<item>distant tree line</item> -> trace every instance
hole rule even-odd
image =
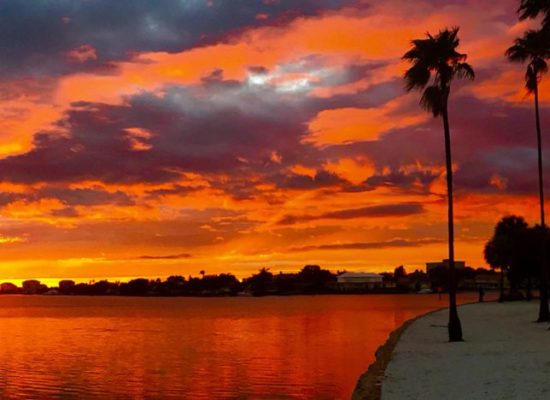
[[[306,265],[299,273],[282,273],[274,275],[266,268],[262,268],[255,274],[240,281],[232,273],[225,273],[213,275],[206,274],[204,270],[200,272],[201,277],[186,277],[178,275],[170,276],[166,280],[138,278],[125,282],[111,282],[107,280],[93,281],[86,283],[77,283],[72,280],[61,280],[57,287],[50,288],[37,280],[28,280],[23,282],[21,288],[11,283],[1,283],[0,288],[0,294],[51,294],[74,295],[113,295],[136,296],[233,296],[239,294],[247,294],[257,296],[272,294],[316,294],[336,292],[336,274],[315,265]]]
[[[331,272],[316,265],[307,265],[296,273],[273,273],[267,268],[262,268],[256,273],[240,281],[233,274],[227,273],[212,275],[200,270],[200,277],[173,275],[164,280],[139,278],[133,279],[127,282],[111,282],[107,280],[91,281],[87,283],[77,283],[72,280],[60,280],[57,287],[49,287],[37,280],[26,280],[20,288],[12,283],[1,283],[0,294],[50,294],[96,296],[112,295],[135,296],[223,296],[249,295],[253,296],[315,294],[335,294],[341,292],[337,282],[338,275],[346,271]],[[382,273],[383,287],[375,290],[364,290],[370,293],[413,293],[430,288],[435,292],[448,290],[448,269],[443,267],[433,269],[427,273],[419,270],[408,273],[402,265],[391,272]],[[458,285],[459,289],[472,290],[477,288],[476,277],[497,273],[483,269],[474,269],[466,267],[457,271]]]

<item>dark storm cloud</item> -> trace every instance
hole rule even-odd
[[[191,193],[201,190],[205,188],[205,186],[197,186],[187,187],[175,184],[171,186],[173,187],[163,189],[148,190],[144,192],[147,194],[148,198],[153,199],[159,197],[174,195],[180,196],[184,196]]]
[[[301,190],[324,188],[351,192],[372,190],[381,187],[427,190],[440,175],[439,170],[444,163],[443,138],[440,120],[431,119],[417,126],[391,130],[375,140],[319,149],[304,143],[310,121],[322,110],[345,107],[369,108],[382,104],[401,93],[401,82],[394,81],[372,86],[358,93],[321,98],[308,95],[307,91],[288,94],[271,85],[255,85],[247,81],[224,80],[223,71],[215,70],[195,86],[165,88],[164,94],[142,93],[126,99],[122,105],[75,103],[58,124],[58,132],[40,132],[35,135],[33,148],[29,152],[0,159],[0,175],[4,181],[30,184],[44,182],[52,184],[96,180],[111,183],[166,183],[179,181],[183,172],[196,172],[207,178],[212,188],[222,190],[238,199],[250,199],[259,194],[252,180],[274,184],[279,188]],[[451,103],[451,123],[454,161],[459,165],[456,174],[456,190],[488,191],[501,190],[503,184],[511,192],[526,192],[535,189],[536,181],[529,172],[534,159],[533,113],[531,109],[468,96],[456,96]],[[323,167],[327,161],[364,156],[373,162],[376,173],[361,184],[354,185]],[[375,66],[353,65],[348,68],[339,68],[333,79],[352,83],[368,75]],[[91,203],[98,193],[58,193],[51,195],[70,205],[77,205],[78,197],[86,197]],[[185,193],[190,190],[182,185],[149,193],[150,197]],[[395,114],[420,112],[416,98],[411,98]],[[313,177],[290,172],[296,163],[318,171]],[[111,193],[106,201],[123,205],[132,201]],[[5,194],[0,200],[1,205],[20,199],[18,194]],[[147,132],[145,136],[131,136],[135,127]],[[255,66],[254,73],[269,73],[263,67]],[[136,140],[142,145],[141,150],[134,147]],[[491,181],[496,175],[502,185]],[[544,142],[549,150],[550,142]]]
[[[500,101],[484,100],[471,96],[460,96],[450,100],[450,120],[454,159],[459,163],[473,155],[485,153],[487,150],[499,147],[517,146],[534,147],[534,117],[531,107],[519,107]],[[389,131],[376,141],[348,145],[333,149],[339,154],[348,152],[352,154],[366,152],[377,165],[389,166],[397,170],[400,166],[415,164],[417,160],[427,164],[444,165],[444,147],[442,125],[441,119],[429,118],[426,122],[416,126],[396,129]],[[410,101],[402,106],[397,112],[402,113],[424,112],[418,105],[416,97],[411,95]],[[543,109],[543,114],[549,109]]]
[[[75,218],[79,216],[79,214],[77,210],[73,207],[65,207],[65,208],[53,210],[49,213],[50,215],[55,217],[70,218]]]
[[[292,173],[288,174],[279,174],[269,179],[279,187],[287,189],[302,190],[316,189],[319,188],[335,186],[339,186],[348,183],[346,181],[335,174],[327,171],[322,170],[317,172],[314,176],[301,175]]]
[[[341,107],[356,105],[356,96],[340,96],[324,100],[310,97],[305,92],[290,95],[270,85],[256,86],[249,83],[224,80],[223,73],[215,71],[197,86],[167,88],[164,94],[143,93],[126,99],[124,105],[113,105],[81,102],[73,104],[62,120],[58,122],[58,131],[37,133],[34,137],[33,148],[27,153],[11,156],[0,160],[0,173],[3,180],[24,183],[66,183],[93,179],[111,183],[161,183],[178,181],[182,172],[195,172],[208,175],[223,174],[234,177],[235,181],[212,181],[212,185],[229,191],[239,198],[249,198],[255,190],[250,184],[249,175],[260,173],[279,186],[286,188],[303,189],[347,184],[343,179],[322,169],[323,160],[317,149],[302,143],[302,139],[308,134],[308,122],[327,105]],[[319,172],[313,177],[291,174],[286,169],[296,163],[314,166]],[[131,133],[136,127],[146,133],[137,137]],[[371,93],[365,90],[364,95],[374,105]],[[141,149],[135,149],[136,140],[141,145]],[[372,87],[373,93],[378,93],[379,87]],[[274,153],[280,160],[273,159]],[[156,195],[169,194],[160,192]]]
[[[377,174],[370,177],[364,182],[363,187],[373,189],[380,187],[398,187],[410,189],[414,186],[427,187],[436,179],[441,175],[428,171],[415,171],[411,172],[397,171],[391,171],[390,173],[384,174]]]
[[[0,73],[5,76],[13,74],[30,73],[38,74],[61,73],[76,69],[108,69],[108,61],[128,59],[134,52],[155,51],[176,52],[206,43],[228,40],[228,35],[251,26],[285,23],[298,16],[313,16],[328,10],[338,9],[350,3],[350,0],[288,0],[266,1],[234,0],[166,0],[144,1],[122,0],[90,0],[84,1],[62,0],[34,0],[30,1],[12,0],[3,0],[0,5]],[[63,56],[66,52],[84,45],[92,46],[96,51],[96,59],[88,59],[82,64],[68,62]]]
[[[56,187],[47,187],[31,190],[24,193],[16,193],[4,192],[0,194],[0,206],[5,206],[17,201],[33,202],[45,199],[54,199],[58,200],[67,207],[61,210],[52,211],[58,215],[68,215],[75,213],[73,206],[87,206],[106,205],[129,206],[134,205],[134,202],[127,194],[120,191],[113,192],[109,192],[99,188],[83,188],[75,189]]]
[[[35,136],[33,150],[25,154],[6,158],[0,161],[0,169],[6,173],[2,179],[6,180],[24,183],[49,182],[73,182],[89,179],[100,179],[106,182],[137,182],[141,181],[156,182],[162,182],[174,179],[179,175],[174,172],[166,171],[161,166],[152,170],[151,167],[154,162],[149,155],[138,153],[133,154],[125,143],[115,135],[109,136],[105,130],[100,132],[92,130],[94,126],[89,126],[87,131],[91,137],[98,135],[90,140],[75,137],[71,138],[56,137],[45,134],[39,134]]]
[[[62,203],[74,206],[88,206],[110,204],[112,205],[127,206],[135,204],[128,195],[120,191],[112,192],[108,192],[100,189],[86,188],[79,189],[57,188],[44,188],[36,192],[35,196],[39,198],[52,198],[60,200]]]
[[[0,195],[0,207],[2,207],[12,203],[16,201],[25,199],[27,196],[23,193],[22,193],[1,192]]]
[[[323,219],[344,220],[362,218],[373,218],[400,217],[409,216],[425,212],[421,204],[407,203],[405,204],[389,204],[334,211],[324,213],[315,215],[286,215],[277,223],[281,225],[290,225],[302,222],[314,221]]]

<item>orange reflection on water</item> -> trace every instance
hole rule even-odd
[[[445,306],[445,299],[440,301],[433,295],[372,296],[313,296],[246,298],[153,298],[0,296],[0,397],[17,399],[40,398],[128,398],[132,399],[149,398],[261,398],[332,399],[349,398],[358,377],[374,359],[374,352],[392,330],[408,319],[432,309]],[[476,295],[472,294],[461,299],[472,300]]]

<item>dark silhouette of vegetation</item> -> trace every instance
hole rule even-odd
[[[273,281],[273,275],[268,268],[262,268],[257,274],[253,275],[244,282],[249,288],[252,294],[256,296],[262,296],[268,294],[268,291]]]
[[[550,28],[550,0],[520,0],[520,5],[518,11],[519,16],[520,20],[531,19],[537,18],[539,15],[543,15],[543,28],[546,29]]]
[[[479,290],[479,286],[485,284],[477,281],[478,278],[483,277],[492,277],[495,272],[481,268],[475,269],[468,267],[455,269],[456,284],[457,288],[460,288],[468,290]],[[430,269],[427,274],[427,278],[433,292],[438,292],[440,288],[444,292],[449,292],[449,268],[443,265]]]
[[[327,283],[335,280],[335,277],[330,271],[321,269],[318,265],[306,265],[298,274],[298,280],[301,284],[301,290],[307,293],[321,293],[325,291]]]
[[[72,280],[60,280],[57,287],[50,288],[36,280],[24,281],[21,288],[9,282],[0,283],[0,294],[37,294],[60,295],[95,296],[117,295],[128,296],[230,296],[244,295],[249,296],[327,294],[354,293],[385,293],[389,294],[412,293],[440,287],[446,291],[448,287],[448,271],[443,269],[428,273],[418,270],[408,273],[403,266],[396,267],[394,271],[380,274],[384,285],[377,287],[367,287],[354,291],[345,290],[337,284],[337,277],[347,271],[338,271],[334,273],[317,265],[307,265],[297,272],[273,274],[268,268],[262,268],[256,273],[240,281],[233,274],[225,273],[214,275],[202,274],[198,277],[176,275],[170,276],[164,280],[156,279],[136,278],[127,282],[91,281],[87,283],[76,283]],[[466,267],[457,270],[457,279],[458,287],[463,290],[477,290],[479,283],[475,280],[492,272],[482,269],[474,269]]]
[[[429,278],[432,286],[432,290],[436,291],[441,290],[447,292],[449,291],[449,269],[444,266],[440,266],[430,270],[428,273]],[[456,275],[456,270],[455,273]]]
[[[524,254],[525,252],[525,262],[524,266],[527,277],[527,295],[529,300],[531,297],[531,291],[535,282],[539,288],[539,293],[545,287],[545,293],[541,294],[548,299],[548,277],[546,271],[545,284],[541,282],[541,275],[544,270],[548,271],[550,267],[550,258],[542,256],[541,243],[543,248],[547,249],[550,245],[550,233],[547,225],[544,229],[538,224],[528,229],[527,236],[524,241],[525,245]]]
[[[269,294],[310,294],[333,293],[337,292],[336,281],[337,275],[316,265],[306,265],[301,271],[296,274],[285,274],[281,273],[276,275],[272,274],[267,268],[262,268],[259,272],[244,280],[243,283],[245,290],[256,296],[261,296]]]
[[[460,28],[456,27],[451,29],[444,29],[434,36],[428,33],[427,38],[412,40],[412,47],[402,58],[413,64],[404,75],[407,91],[418,90],[423,92],[421,97],[420,104],[423,108],[432,113],[434,117],[442,117],[445,141],[448,211],[449,281],[449,320],[448,327],[449,341],[462,341],[462,329],[456,305],[456,296],[454,240],[452,160],[448,108],[448,104],[451,88],[451,84],[454,78],[463,78],[474,79],[475,74],[472,68],[466,61],[467,56],[456,50],[459,45],[458,32]]]
[[[526,248],[528,225],[522,217],[513,216],[509,216],[501,219],[495,227],[493,236],[487,243],[484,250],[484,255],[485,259],[490,266],[495,269],[499,269],[501,278],[499,302],[505,301],[504,288],[504,277],[506,273],[510,282],[510,297],[516,296],[516,290],[524,276],[525,269],[523,268],[526,258]]]
[[[403,265],[400,266],[394,269],[394,277],[397,279],[404,277],[407,275],[406,271]]]
[[[511,62],[527,64],[525,76],[525,86],[528,93],[534,95],[535,119],[535,124],[537,140],[540,217],[540,224],[545,228],[544,192],[543,173],[542,140],[539,107],[539,84],[542,77],[548,70],[547,60],[550,56],[550,35],[547,28],[539,30],[528,30],[523,37],[516,39],[514,44],[506,51],[506,55]],[[542,260],[541,265],[541,291],[538,322],[550,321],[550,313],[547,294],[548,274],[545,261],[547,257],[544,234],[540,241],[541,251]],[[542,2],[530,0],[532,1],[523,1],[520,7],[520,17],[524,18],[538,15],[541,11],[549,9],[543,7]],[[548,2],[544,2],[548,8]]]
[[[498,253],[498,247],[494,240],[489,240],[491,241],[487,242],[484,248],[484,258],[491,268],[500,270],[500,277],[499,292],[500,290],[499,298],[499,302],[504,301],[504,275],[505,263],[499,260]]]
[[[22,292],[25,294],[40,294],[45,293],[48,289],[46,285],[42,284],[37,280],[26,280],[22,282]]]
[[[545,240],[544,248],[550,245],[550,235],[544,232],[540,225],[530,227],[521,216],[508,216],[501,219],[495,227],[493,236],[485,245],[484,255],[487,262],[493,269],[499,269],[501,278],[499,301],[520,299],[524,296],[518,289],[525,287],[525,296],[529,301],[532,296],[531,291],[535,284],[540,288],[540,296],[544,297],[544,286],[541,278],[543,257],[540,243]],[[507,295],[504,290],[504,279],[506,275],[510,286]],[[546,259],[546,268],[548,268],[548,259]]]

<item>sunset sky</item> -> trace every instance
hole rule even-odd
[[[536,141],[532,100],[523,90],[523,67],[506,62],[503,51],[534,22],[517,22],[517,0],[355,0],[274,0],[36,1],[4,0],[0,4],[0,280],[76,278],[83,279],[145,277],[231,272],[241,277],[267,266],[274,272],[298,269],[310,262],[331,269],[382,271],[403,264],[410,270],[446,256],[446,210],[442,123],[418,108],[419,94],[405,94],[401,77],[407,65],[399,60],[414,39],[448,26],[460,25],[461,49],[477,72],[477,81],[455,83],[450,108],[455,164],[457,256],[473,266],[483,266],[482,249],[499,217],[516,212],[532,223],[537,219]],[[543,129],[550,126],[550,76],[541,87]],[[545,172],[550,181],[549,161]]]

